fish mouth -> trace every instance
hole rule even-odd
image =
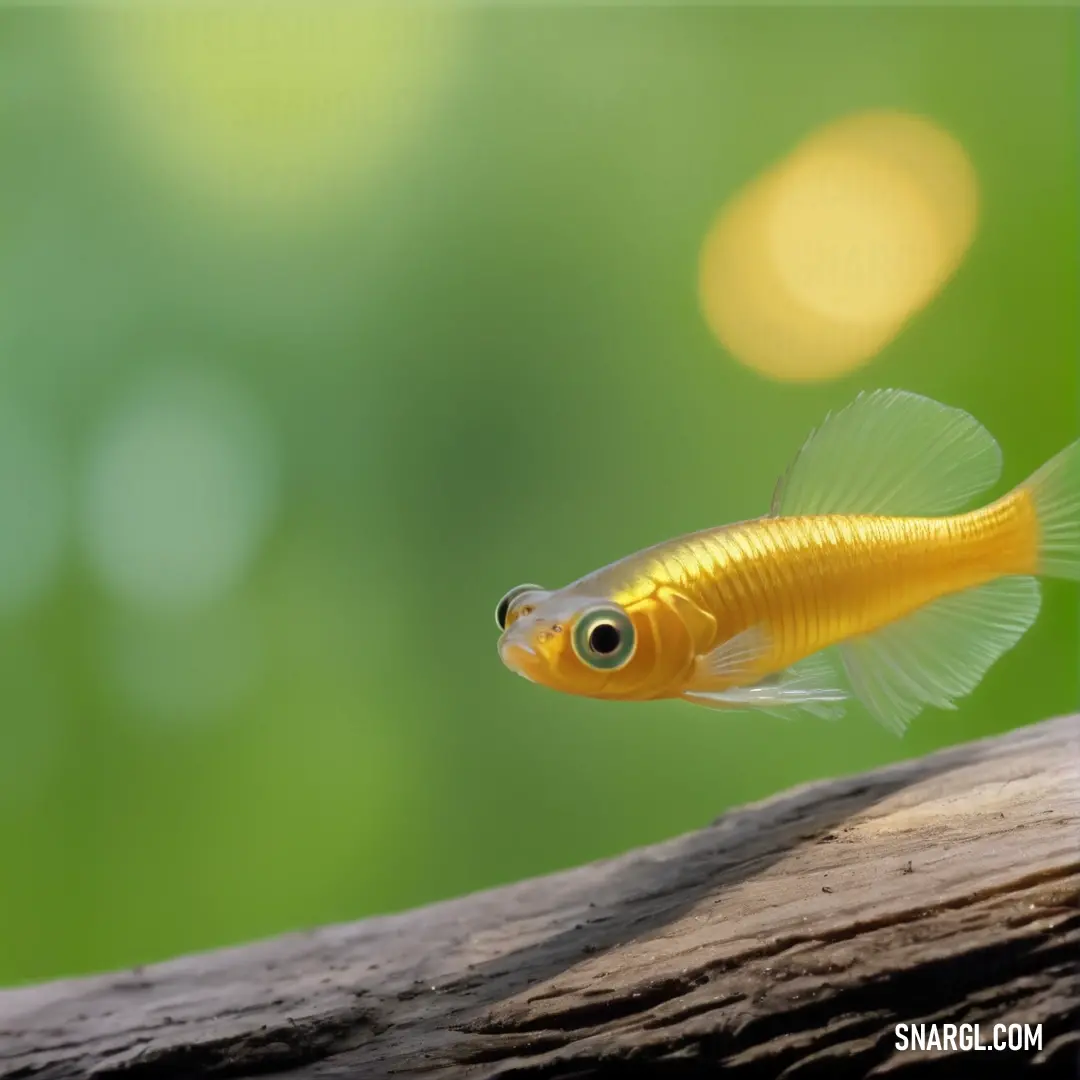
[[[537,681],[532,672],[540,658],[530,645],[521,641],[508,638],[500,642],[498,648],[501,660],[507,668],[531,682]]]

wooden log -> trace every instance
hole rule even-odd
[[[0,1078],[174,1080],[284,1074],[291,1078],[462,1077],[595,1077],[632,1074],[665,1077],[911,1077],[1076,1076],[1080,1038],[1080,716],[1062,718],[852,778],[813,784],[727,814],[702,831],[609,860],[402,914],[306,932],[119,973],[0,992]],[[1041,1024],[1042,1049],[1011,1052],[899,1052],[896,1023],[980,1023],[983,1043],[993,1042],[995,1023]]]

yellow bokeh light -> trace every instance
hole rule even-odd
[[[133,7],[87,15],[88,49],[107,89],[120,135],[135,138],[185,196],[212,202],[230,215],[276,222],[318,214],[339,197],[354,194],[376,175],[421,118],[446,76],[454,50],[456,19],[452,13],[331,4],[254,4],[249,5]]]
[[[926,119],[896,112],[871,112],[845,118],[812,134],[779,164],[752,182],[725,207],[708,233],[701,253],[699,287],[704,315],[715,336],[740,362],[770,377],[785,380],[819,380],[837,376],[868,362],[900,331],[906,321],[936,295],[959,266],[974,236],[977,222],[978,187],[974,169],[958,141]]]

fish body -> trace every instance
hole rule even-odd
[[[618,672],[609,676],[607,696],[633,698],[677,697],[694,676],[697,663],[726,641],[758,625],[766,631],[767,645],[743,666],[699,679],[698,687],[722,690],[788,667],[806,657],[853,636],[870,633],[951,592],[980,585],[1006,574],[1032,574],[1037,566],[1031,500],[1019,492],[990,507],[953,517],[915,518],[860,515],[827,515],[753,520],[676,539],[630,557],[579,583],[582,595],[604,595],[625,609],[639,630],[639,650],[652,640],[653,663],[627,679],[624,692],[617,690]],[[625,577],[625,584],[605,587],[605,578]]]
[[[553,593],[531,585],[512,590],[499,606],[500,653],[507,666],[533,681],[576,695],[622,700],[678,698],[718,708],[760,708],[789,715],[793,709],[833,717],[852,696],[860,699],[883,724],[897,732],[927,704],[948,708],[976,685],[990,665],[1024,633],[1039,612],[1038,574],[1080,578],[1080,444],[1073,443],[1026,483],[986,506],[947,514],[998,478],[1001,454],[993,438],[969,414],[900,390],[862,394],[813,433],[777,488],[769,515],[672,539],[621,559]]]

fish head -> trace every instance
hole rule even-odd
[[[495,616],[502,630],[497,649],[505,666],[527,679],[559,691],[583,696],[620,698],[636,696],[632,691],[640,685],[643,666],[650,667],[646,658],[651,650],[651,631],[647,620],[637,619],[621,604],[609,598],[581,596],[567,591],[547,592],[536,586],[522,586],[505,596]]]

